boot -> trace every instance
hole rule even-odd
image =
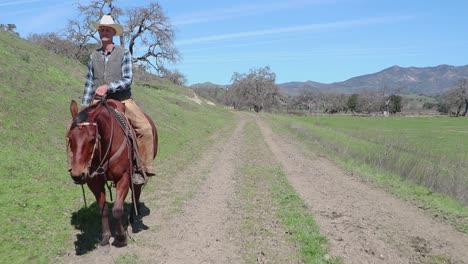
[[[132,177],[132,183],[136,185],[141,185],[146,183],[146,182],[143,175],[139,172],[138,173],[137,171],[133,173],[131,179]]]

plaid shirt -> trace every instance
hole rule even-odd
[[[121,79],[112,82],[107,84],[108,88],[108,93],[114,93],[119,91],[123,91],[129,89],[133,79],[132,64],[132,57],[129,51],[126,49],[122,61],[122,75]],[[82,105],[85,106],[92,102],[93,97],[94,99],[95,89],[93,79],[93,63],[91,57],[91,55],[88,64],[88,72],[86,78],[84,92],[82,99]],[[107,63],[109,56],[112,56],[112,52],[104,56]]]

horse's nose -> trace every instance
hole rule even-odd
[[[70,173],[72,180],[73,178],[74,183],[78,184],[82,184],[85,183],[86,175],[84,172],[78,175],[79,176],[74,175],[71,173]]]

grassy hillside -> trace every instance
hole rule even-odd
[[[71,98],[79,101],[82,94],[85,72],[85,66],[75,61],[57,56],[12,35],[0,30],[0,93],[0,175],[0,207],[3,215],[0,227],[0,259],[9,263],[22,263],[30,261],[37,263],[48,263],[56,256],[64,254],[71,247],[73,228],[70,222],[72,214],[83,206],[81,188],[73,184],[66,170],[65,137],[65,128],[70,119],[69,106]],[[200,105],[187,98],[193,95],[185,88],[162,81],[154,81],[143,83],[136,80],[133,88],[135,101],[156,121],[160,137],[160,148],[156,163],[159,174],[167,174],[197,156],[209,140],[209,135],[223,126],[230,120],[231,114],[225,110],[204,104]],[[88,201],[93,199],[88,191]]]

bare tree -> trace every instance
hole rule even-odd
[[[468,78],[464,78],[459,81],[457,87],[450,90],[443,96],[443,104],[447,105],[450,111],[452,111],[455,116],[466,116],[468,112]],[[455,109],[453,111],[450,109]]]
[[[338,93],[325,93],[323,96],[326,103],[325,113],[329,113],[334,114],[334,113],[343,112],[347,111],[347,102],[348,98],[346,95]]]
[[[255,112],[259,112],[263,110],[270,110],[276,104],[279,93],[279,88],[275,85],[276,74],[271,71],[270,67],[267,66],[263,68],[251,69],[248,74],[233,73],[231,80],[233,82],[229,90],[232,97],[235,108],[240,108],[247,107],[254,110]]]
[[[27,39],[31,42],[39,45],[50,51],[63,56],[74,58],[78,60],[84,64],[86,64],[89,58],[88,50],[82,49],[78,46],[74,45],[70,40],[63,38],[56,33],[44,33],[42,34],[33,34],[29,35]],[[88,47],[96,48],[96,45],[89,44]]]
[[[333,114],[335,113],[347,111],[348,107],[347,106],[348,96],[344,94],[324,92],[308,89],[304,89],[296,98],[296,104],[302,105],[306,107],[309,111],[309,113],[316,112],[316,113],[320,112]]]
[[[161,6],[156,2],[152,2],[146,7],[134,8],[127,11],[128,22],[126,24],[125,39],[129,41],[129,49],[134,57],[134,62],[141,62],[150,66],[161,74],[164,67],[164,63],[168,61],[173,63],[180,60],[180,54],[174,45],[175,33],[170,23],[168,18],[164,13]]]
[[[123,10],[115,5],[118,0],[93,0],[88,4],[81,4],[79,0],[77,4],[80,14],[78,18],[69,21],[66,36],[77,46],[81,49],[88,51],[88,43],[93,40],[99,43],[100,39],[96,33],[96,29],[91,25],[91,21],[98,21],[105,14],[110,14],[117,23],[121,24],[124,28],[123,34],[119,36],[120,44],[124,46],[128,43],[128,49],[132,54],[134,63],[140,62],[154,70],[159,74],[162,74],[166,62],[174,63],[180,60],[180,54],[174,45],[175,35],[173,28],[159,3],[155,2],[149,2],[147,6]],[[120,21],[122,17],[126,17],[126,21]]]
[[[313,109],[317,109],[317,99],[317,92],[313,90],[309,89],[303,89],[295,99],[296,105],[301,105],[305,106],[309,113],[312,113]]]
[[[296,97],[296,104],[305,106],[307,110],[308,108],[309,113],[316,112],[314,113],[322,112],[326,112],[330,105],[328,99],[329,99],[327,94],[315,90],[307,89],[303,89],[300,94]]]
[[[373,112],[379,111],[381,106],[381,100],[378,92],[367,90],[365,90],[360,92],[358,97],[357,100],[357,112],[365,113],[370,114]]]
[[[173,70],[163,69],[161,70],[162,72],[161,77],[170,81],[178,85],[185,85],[187,82],[187,80],[184,74],[177,70]]]

